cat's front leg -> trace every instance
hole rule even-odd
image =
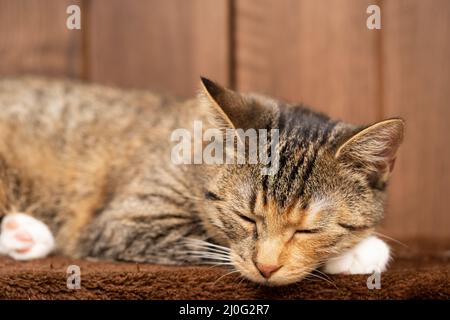
[[[9,256],[17,260],[28,260],[45,257],[54,249],[55,244],[53,235],[47,226],[42,222],[26,214],[20,213],[13,213],[5,216],[2,221],[0,227],[0,254]]]
[[[339,256],[330,259],[323,267],[323,271],[330,274],[371,274],[374,272],[381,272],[385,271],[389,261],[390,255],[390,251],[389,247],[385,242],[374,236],[370,236],[359,243],[353,248]]]

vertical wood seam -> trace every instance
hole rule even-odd
[[[90,23],[90,9],[89,0],[81,0],[81,25],[82,23],[81,48],[81,79],[86,81],[90,80],[91,76],[90,63],[90,29],[89,31]]]
[[[384,16],[382,8],[383,0],[378,0],[377,3],[380,9],[381,19],[381,28],[377,35],[377,67],[378,72],[377,73],[378,98],[378,111],[377,115],[378,121],[384,119],[385,115],[384,96],[384,76],[383,41],[383,27],[384,29],[383,16]]]
[[[237,31],[236,24],[236,0],[228,0],[228,20],[227,18],[228,29],[228,84],[230,88],[235,89],[237,88],[237,62],[236,57],[237,53],[236,42]]]

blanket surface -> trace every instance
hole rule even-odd
[[[56,256],[34,261],[20,262],[4,257],[0,257],[0,299],[450,299],[450,253],[445,250],[432,253],[409,250],[406,254],[399,255],[394,260],[387,271],[381,275],[380,289],[368,289],[367,282],[368,275],[341,275],[325,276],[319,273],[299,283],[283,287],[266,287],[248,282],[235,273],[226,275],[229,270],[216,267],[193,266],[187,267],[159,266],[128,263],[96,262]],[[79,265],[81,272],[81,288],[76,290],[67,288],[67,269],[69,265]]]

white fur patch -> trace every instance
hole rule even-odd
[[[385,271],[390,257],[390,250],[388,246],[385,242],[374,236],[370,236],[362,241],[353,248],[340,256],[330,259],[323,268],[324,272],[331,274],[337,274],[341,273],[348,274],[371,274],[374,272],[381,272]]]
[[[45,257],[54,249],[55,243],[52,233],[46,225],[40,221],[28,215],[21,213],[15,213],[5,216],[1,224],[0,231],[0,254],[7,255],[17,260],[28,260]]]

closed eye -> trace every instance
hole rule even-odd
[[[318,229],[299,229],[301,230],[296,230],[296,233],[299,234],[311,234],[318,233],[322,230]]]
[[[256,221],[249,217],[239,213],[236,213],[241,219],[247,222],[254,224],[256,224]]]

